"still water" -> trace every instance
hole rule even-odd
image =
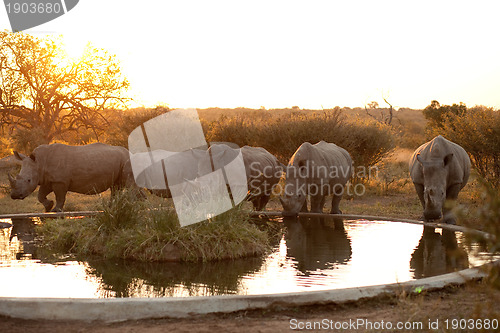
[[[156,263],[88,258],[84,261],[76,260],[70,256],[56,260],[42,258],[35,242],[34,223],[30,220],[14,220],[12,227],[0,221],[0,297],[60,297],[83,298],[204,296],[231,294],[240,294],[244,295],[333,289],[401,282],[442,274],[482,264],[492,259],[477,243],[466,242],[462,233],[438,229],[425,229],[419,225],[402,223],[360,220],[347,220],[343,222],[315,218],[288,221],[276,220],[282,227],[281,237],[276,243],[272,252],[265,256],[209,263]]]

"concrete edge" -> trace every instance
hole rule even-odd
[[[179,318],[216,313],[227,313],[245,310],[265,309],[280,306],[296,306],[317,304],[342,303],[402,292],[415,293],[439,289],[453,285],[462,285],[469,281],[487,277],[486,266],[500,265],[500,259],[491,263],[480,266],[442,275],[399,283],[372,286],[316,291],[258,295],[232,295],[197,297],[163,298],[85,299],[77,298],[0,298],[0,315],[16,318],[27,319],[94,321],[114,322],[132,320],[158,318]],[[466,232],[473,230],[462,227],[449,228]],[[448,225],[440,225],[440,228],[448,228]]]

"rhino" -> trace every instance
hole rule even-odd
[[[174,185],[186,181],[194,180],[198,175],[198,160],[203,157],[207,149],[190,149],[182,152],[170,152],[162,150],[155,150],[151,152],[131,154],[133,166],[137,168],[135,179],[136,183],[148,189],[148,191],[157,196],[165,198],[172,198],[172,194],[168,185]],[[151,155],[156,163],[151,164]]]
[[[63,211],[67,191],[85,194],[97,194],[111,188],[112,194],[122,187],[135,185],[129,158],[129,153],[126,148],[97,143],[81,146],[71,146],[58,143],[48,145],[44,144],[35,148],[29,157],[14,151],[15,157],[22,162],[21,170],[16,179],[9,174],[9,179],[11,186],[11,199],[23,199],[29,195],[40,185],[38,199],[43,205],[46,211]],[[57,205],[53,208],[54,202],[47,199],[47,195],[54,191]]]
[[[207,153],[205,159],[200,161],[199,166],[199,177],[212,172],[211,163],[213,164],[213,169],[218,169],[227,165],[237,157],[241,150],[241,153],[245,170],[244,170],[247,181],[245,188],[247,191],[246,199],[252,202],[253,208],[257,211],[264,210],[268,202],[275,187],[278,183],[285,167],[277,158],[262,147],[258,147],[244,146],[239,149],[235,149],[225,144],[212,144]],[[212,162],[208,164],[206,160],[210,155]]]
[[[286,167],[272,154],[262,147],[243,146],[241,150],[246,171],[246,175],[248,180],[248,186],[249,194],[248,198],[252,203],[255,210],[260,211],[264,210],[269,201],[274,189],[277,185]]]
[[[280,198],[283,209],[283,216],[294,216],[300,212],[307,212],[307,196],[310,196],[311,206],[311,212],[318,213],[322,213],[325,201],[327,195],[333,194],[331,212],[333,214],[341,214],[339,206],[344,190],[345,185],[352,175],[353,169],[352,159],[346,150],[332,143],[328,143],[324,141],[320,141],[314,145],[308,142],[303,143],[297,150],[291,158],[286,170],[286,181],[283,195]]]
[[[423,215],[424,220],[428,221],[440,219],[442,216],[444,223],[455,224],[455,220],[452,213],[445,206],[445,200],[456,200],[460,191],[467,183],[470,174],[471,166],[470,158],[465,150],[457,144],[450,141],[440,135],[417,148],[410,159],[409,164],[410,176],[414,184],[416,191],[424,210]]]

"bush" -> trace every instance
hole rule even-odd
[[[471,157],[471,161],[473,166],[481,176],[495,188],[500,188],[500,112],[484,106],[476,106],[465,111],[459,114],[451,113],[447,113],[443,120],[442,127],[440,134],[463,147]]]
[[[500,253],[500,194],[498,190],[492,187],[492,185],[480,177],[477,177],[478,188],[481,192],[478,200],[481,204],[470,211],[461,207],[455,207],[455,211],[462,224],[468,227],[481,230],[493,236],[486,239],[482,237],[473,237],[469,240],[477,241],[486,246],[489,252],[496,254]],[[487,280],[496,288],[500,290],[500,264],[489,266],[488,271],[489,275]]]
[[[111,145],[120,146],[128,148],[128,136],[135,128],[141,125],[145,122],[170,110],[164,107],[159,106],[153,109],[141,108],[126,110],[108,110],[106,115],[110,125],[107,131],[103,136],[102,141]]]
[[[147,201],[136,201],[133,192],[124,191],[101,202],[98,208],[104,212],[95,217],[78,220],[70,219],[51,220],[37,226],[37,232],[41,236],[43,247],[57,253],[74,253],[78,255],[97,255],[107,258],[135,259],[145,261],[186,261],[231,259],[265,253],[270,247],[270,242],[266,233],[251,223],[248,215],[239,206],[210,220],[180,228],[176,213],[172,209],[157,207]]]
[[[40,145],[48,143],[44,137],[43,130],[40,128],[29,129],[21,128],[17,128],[14,132],[11,138],[13,149],[26,154],[30,154],[34,149]]]
[[[387,126],[371,121],[358,119],[349,123],[338,109],[320,113],[312,113],[306,114],[294,113],[273,117],[266,117],[265,121],[257,117],[251,117],[240,115],[231,118],[223,116],[217,121],[204,124],[207,141],[213,142],[220,141],[232,142],[242,146],[246,145],[263,147],[276,156],[283,162],[287,162],[300,145],[305,142],[316,143],[322,140],[336,144],[348,151],[353,159],[355,165],[368,167],[377,164],[393,147],[393,143],[391,129]]]
[[[441,105],[437,100],[433,100],[430,105],[426,107],[423,111],[423,115],[428,121],[430,128],[431,132],[440,131],[444,129],[445,123],[449,116],[461,116],[467,113],[467,108],[464,103],[454,104],[450,106],[448,105]]]
[[[485,231],[495,236],[495,238],[490,240],[490,250],[492,253],[496,253],[500,252],[500,197],[499,192],[487,184],[484,184],[485,190],[483,197],[484,206],[479,211],[480,221],[486,225]],[[488,281],[496,288],[500,290],[500,265],[497,264],[490,269]]]

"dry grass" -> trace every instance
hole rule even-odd
[[[118,195],[104,199],[99,204],[97,209],[105,211],[95,217],[78,220],[61,219],[49,221],[37,226],[37,232],[41,237],[43,247],[57,253],[74,253],[78,255],[98,255],[105,258],[120,258],[147,261],[201,261],[241,258],[246,256],[262,254],[270,249],[270,242],[266,233],[250,222],[248,214],[238,207],[217,216],[210,220],[181,228],[174,210],[170,206],[154,205],[147,201],[139,202],[126,191]]]

